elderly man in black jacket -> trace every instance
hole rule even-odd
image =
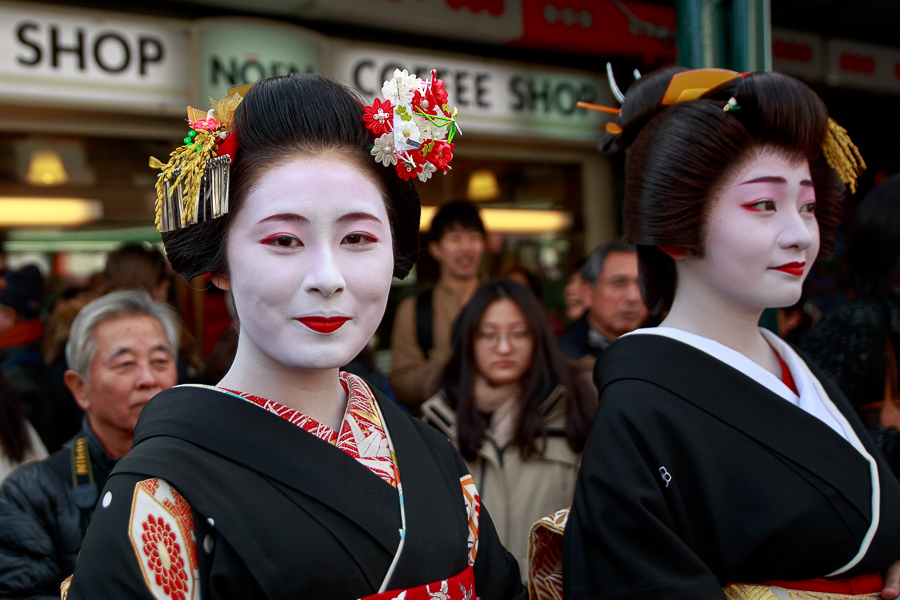
[[[178,344],[178,319],[171,307],[153,300],[144,291],[122,291],[109,294],[88,304],[74,320],[66,350],[68,363],[72,369],[65,373],[65,383],[86,415],[81,431],[61,449],[45,460],[24,465],[12,473],[0,488],[0,598],[59,598],[59,584],[73,572],[83,538],[96,506],[105,506],[98,493],[118,459],[128,452],[140,410],[157,393],[174,385],[177,379],[175,355]]]

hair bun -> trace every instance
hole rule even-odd
[[[621,107],[621,114],[613,118],[611,122],[619,126],[622,130],[619,134],[605,133],[600,140],[599,148],[602,153],[612,155],[624,152],[631,144],[646,124],[657,114],[665,108],[662,104],[662,100],[673,76],[688,69],[684,67],[675,66],[658,70],[644,76],[632,83],[627,92]]]

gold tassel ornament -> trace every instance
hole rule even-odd
[[[866,164],[858,149],[851,140],[846,130],[829,117],[828,124],[828,131],[822,146],[824,156],[830,167],[836,171],[842,181],[852,194],[856,192],[857,180],[860,174],[866,170]]]
[[[191,129],[184,139],[184,145],[173,151],[165,164],[151,156],[148,166],[162,170],[155,185],[157,196],[155,207],[157,230],[165,233],[227,214],[229,206],[230,165],[238,144],[232,133],[234,112],[253,83],[229,89],[225,98],[218,101],[210,100],[212,107],[207,113],[187,106],[188,123]]]
[[[218,134],[200,130],[192,138],[191,143],[180,147],[171,153],[170,159],[156,183],[157,199],[156,214],[157,228],[162,231],[186,226],[196,222],[196,215],[200,201],[201,184],[209,160],[215,157],[218,144]],[[180,217],[175,223],[166,223],[170,227],[162,228],[164,212],[162,205],[164,199],[172,198],[177,189],[180,202],[177,211]],[[175,215],[168,215],[171,219]]]

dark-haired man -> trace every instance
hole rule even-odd
[[[638,278],[638,262],[635,247],[616,239],[595,249],[581,268],[581,277],[587,285],[587,312],[559,337],[560,349],[570,357],[577,360],[588,357],[591,372],[594,360],[614,339],[639,327],[646,321],[648,314],[642,300]]]
[[[452,325],[458,314],[474,293],[480,282],[480,268],[485,248],[485,229],[476,207],[466,201],[455,201],[440,207],[431,224],[429,252],[439,265],[440,273],[438,281],[434,288],[402,301],[396,311],[391,340],[392,362],[390,382],[399,401],[410,407],[417,407],[437,390],[439,375],[452,354],[450,336]]]

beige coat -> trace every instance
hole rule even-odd
[[[475,461],[466,461],[480,494],[481,501],[490,514],[502,543],[518,560],[523,581],[527,578],[527,563],[526,556],[529,530],[534,522],[556,510],[571,506],[581,455],[571,449],[564,434],[567,405],[565,389],[559,386],[541,405],[549,435],[546,439],[547,445],[543,455],[533,455],[524,461],[517,446],[512,444],[501,450],[490,440],[484,442]],[[443,432],[454,444],[458,443],[455,411],[450,406],[443,393],[439,392],[423,405],[423,419]]]

